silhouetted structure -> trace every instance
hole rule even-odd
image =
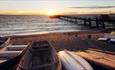
[[[106,28],[106,24],[112,25],[115,25],[114,23],[115,21],[115,19],[111,17],[110,16],[105,14],[106,15],[82,15],[78,16],[80,15],[76,16],[64,15],[62,15],[58,16],[58,18],[63,20],[66,21],[73,23],[80,24],[78,22],[79,20],[82,21],[84,26],[93,27],[105,29]],[[96,24],[95,26],[93,25]]]

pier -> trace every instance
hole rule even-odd
[[[76,16],[72,15],[63,15],[56,17],[58,18],[65,21],[72,23],[79,24],[83,23],[82,24],[83,26],[92,27],[90,28],[95,28],[100,29],[98,28],[102,29],[106,29],[109,25],[111,29],[112,28],[115,27],[115,22],[114,24],[115,20],[115,18],[114,20],[115,15],[108,15],[102,14],[104,15],[99,15],[95,14],[97,15],[74,15]],[[79,22],[80,22],[81,23],[79,23]]]

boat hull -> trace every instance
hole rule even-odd
[[[63,65],[66,70],[93,70],[93,69],[89,63],[85,60],[79,56],[78,56],[73,53],[69,51],[63,50],[65,51],[60,51],[58,54],[59,57],[62,62]]]

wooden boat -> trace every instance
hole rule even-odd
[[[33,42],[31,46],[31,48],[30,46],[24,55],[21,59],[18,65],[17,70],[61,70],[61,65],[59,64],[61,64],[58,58],[57,57],[56,52],[53,47],[51,47],[49,43],[46,41],[41,41],[37,42]]]
[[[18,65],[20,60],[24,55],[28,48],[28,47],[23,48],[23,51],[21,53],[18,53],[18,54],[15,52],[14,53],[8,53],[8,54],[7,53],[5,57],[6,60],[4,62],[3,61],[0,63],[0,70],[16,70],[17,66]],[[3,56],[1,57],[2,60],[4,58]],[[10,56],[11,58],[6,58],[7,57]],[[5,53],[6,51],[4,51]],[[9,51],[9,52],[11,52]],[[29,46],[29,45],[28,45]],[[18,48],[19,48],[19,47]],[[17,55],[16,54],[17,54]],[[10,55],[11,55],[11,56]],[[13,55],[13,56],[12,55]],[[12,57],[11,56],[12,56]]]
[[[0,54],[0,63],[4,62],[11,59],[12,58],[16,57],[17,56],[21,53],[22,53],[23,49],[29,45],[9,45],[1,49]]]
[[[76,55],[73,53],[69,51],[65,50],[64,51],[60,51],[58,54],[59,57],[62,62],[62,64],[63,64],[65,69],[68,70],[93,70],[92,66],[85,60],[81,57]]]
[[[96,65],[101,66],[102,67],[107,69],[105,70],[115,70],[115,59],[114,61],[115,57],[114,53],[110,52],[102,51],[103,50],[99,50],[93,49],[95,50],[91,49],[89,50],[84,51],[86,52],[81,51],[79,52],[75,52],[76,54],[82,57],[92,63]]]
[[[17,56],[22,52],[24,48],[28,46],[29,45],[16,45],[10,44],[10,38],[6,39],[7,38],[4,39],[4,43],[0,46],[2,46],[0,50],[0,63],[6,62],[7,61]],[[3,41],[0,41],[1,42],[3,42]]]

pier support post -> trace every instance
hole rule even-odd
[[[75,16],[74,20],[75,18],[75,23],[78,24],[78,20]]]
[[[89,26],[91,27],[92,26],[91,23],[91,18],[88,18]]]
[[[96,16],[95,20],[96,24],[96,28],[99,28],[99,20]]]
[[[86,19],[84,19],[84,26],[88,25],[86,23]]]
[[[104,20],[101,20],[102,29],[103,27],[105,30],[105,25]]]

